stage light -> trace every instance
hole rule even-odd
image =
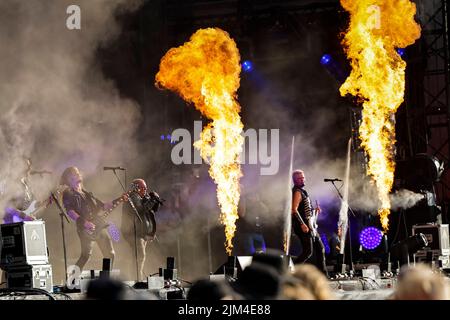
[[[327,237],[325,233],[322,233],[320,236],[325,249],[325,252],[327,255],[330,254],[331,251],[329,243]]]
[[[405,49],[403,48],[397,48],[396,50],[398,54],[399,54],[402,58],[405,53]]]
[[[171,136],[169,133],[166,137],[167,140],[171,141]]]
[[[338,61],[334,59],[332,55],[328,54],[325,54],[321,57],[320,62],[325,69],[334,77],[338,80],[338,81],[343,83],[347,77],[347,73],[344,70],[342,66]]]
[[[112,240],[117,243],[118,242],[120,241],[120,233],[119,229],[114,223],[110,222],[109,221],[109,225],[107,229],[108,232],[111,237]]]
[[[426,237],[423,233],[418,233],[394,244],[391,248],[390,253],[393,261],[399,261],[400,266],[409,263],[409,255],[415,254],[418,250],[422,249],[428,245],[428,241]]]
[[[330,64],[332,60],[332,59],[331,55],[327,54],[324,54],[321,59],[321,64],[325,66],[326,65]]]
[[[368,227],[364,229],[360,232],[359,238],[360,244],[361,244],[363,248],[370,250],[377,248],[380,244],[383,236],[382,232],[378,229],[374,227]]]
[[[165,135],[161,135],[160,138],[162,140],[166,139],[165,138]]]
[[[248,60],[245,60],[242,64],[242,68],[245,72],[249,72],[252,71],[253,67],[252,62]]]

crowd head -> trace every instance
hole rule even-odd
[[[312,264],[299,264],[289,267],[288,260],[280,251],[270,250],[265,253],[260,253],[254,256],[250,265],[242,269],[240,268],[236,279],[223,275],[220,280],[202,279],[195,281],[187,290],[186,299],[192,301],[246,300],[325,300],[336,299],[340,296],[333,290],[327,277]],[[450,291],[448,278],[425,264],[417,264],[413,266],[404,266],[401,270],[392,293],[388,298],[395,300],[450,300]],[[88,286],[87,299],[113,300],[136,299],[156,299],[155,295],[149,296],[139,295],[135,292],[130,292],[127,287],[120,282],[110,279],[100,279],[92,281]]]
[[[449,286],[446,278],[440,274],[435,272],[428,266],[424,264],[418,264],[411,267],[406,266],[401,269],[395,291],[392,298],[398,300],[447,300],[450,298],[449,291]]]

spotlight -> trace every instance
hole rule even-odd
[[[160,138],[162,140],[166,139],[165,138],[165,135],[161,135]]]
[[[331,55],[327,54],[324,54],[321,59],[321,64],[325,66],[326,65],[330,64],[332,60],[332,59]]]
[[[107,229],[108,232],[111,237],[111,239],[115,242],[119,242],[120,240],[120,232],[118,228],[114,223],[110,222],[109,225],[109,226]]]
[[[248,60],[245,60],[242,64],[242,68],[245,72],[249,72],[252,71],[253,67],[252,62]]]
[[[347,76],[345,72],[340,63],[333,58],[331,54],[325,54],[321,57],[320,62],[329,73],[333,76],[340,82],[346,81],[345,80]]]
[[[360,234],[359,236],[359,240],[362,247],[368,250],[372,250],[376,248],[380,245],[383,235],[381,231],[378,229],[374,227],[368,227],[364,229],[363,229]]]
[[[403,56],[405,53],[405,49],[403,48],[398,48],[396,49],[397,53],[401,56],[399,57],[403,57]]]
[[[415,254],[419,250],[427,246],[428,245],[428,241],[426,237],[423,233],[418,233],[418,234],[411,236],[406,239],[396,243],[391,248],[391,255],[394,260],[398,260],[400,263],[400,265],[407,264],[409,261],[409,255]]]
[[[171,136],[169,133],[166,137],[167,140],[171,141]]]

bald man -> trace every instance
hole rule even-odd
[[[295,262],[300,263],[306,262],[312,255],[314,250],[316,257],[315,265],[326,275],[328,275],[326,266],[325,251],[323,243],[318,233],[314,236],[311,229],[312,225],[311,220],[314,208],[313,208],[308,194],[304,187],[306,179],[303,170],[295,170],[292,175],[294,186],[292,190],[292,205],[291,209],[292,217],[292,227],[294,232],[300,240],[302,247],[302,253],[297,258]],[[320,213],[320,206],[315,209]]]
[[[144,272],[144,266],[146,258],[146,249],[148,242],[154,240],[156,233],[156,227],[155,212],[159,209],[161,202],[159,195],[152,191],[149,192],[146,183],[143,179],[134,179],[130,187],[129,200],[123,205],[122,224],[122,233],[124,238],[134,252],[135,246],[137,246],[138,256],[138,265],[139,277],[138,281],[142,281],[145,277]]]

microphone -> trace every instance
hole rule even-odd
[[[336,178],[332,179],[326,178],[325,177],[324,182],[328,182],[343,181],[340,179]]]
[[[125,168],[118,166],[116,167],[104,167],[105,172],[107,170],[126,170]]]
[[[52,174],[52,172],[47,170],[40,170],[42,171],[36,170],[32,170],[31,172],[30,170],[30,175],[41,174],[39,175],[46,174]]]

